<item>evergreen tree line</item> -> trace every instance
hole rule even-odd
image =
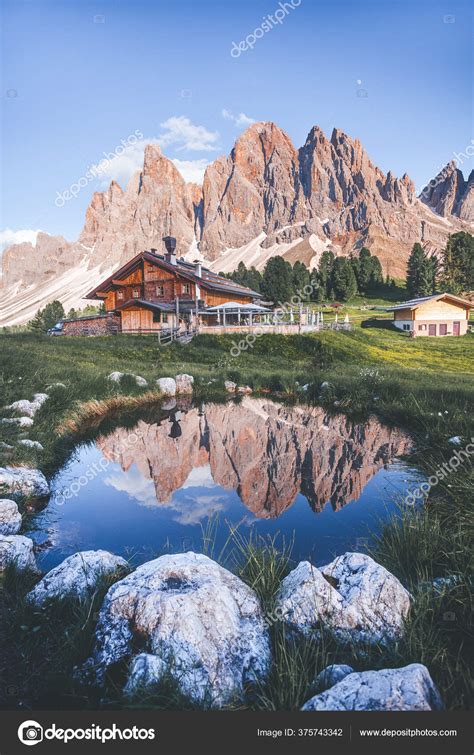
[[[415,243],[408,259],[406,285],[408,293],[411,297],[429,296],[439,291],[455,294],[472,291],[474,287],[474,236],[466,232],[459,232],[450,236],[444,250],[439,258],[426,252],[419,243]]]
[[[381,291],[384,287],[395,285],[392,281],[384,281],[380,260],[364,247],[356,257],[355,253],[349,257],[336,257],[330,250],[322,253],[318,268],[310,271],[304,263],[297,261],[292,265],[281,256],[271,257],[266,264],[262,274],[254,267],[248,268],[241,261],[236,270],[228,274],[220,273],[220,275],[262,294],[266,301],[285,303],[290,301],[295,295],[303,300],[310,300],[318,302],[333,301],[346,301],[357,294],[365,294]]]

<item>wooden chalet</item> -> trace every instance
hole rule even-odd
[[[220,276],[206,268],[199,262],[191,263],[175,256],[175,239],[168,237],[165,241],[167,250],[165,254],[159,254],[154,250],[141,252],[88,293],[85,298],[103,301],[107,313],[114,314],[119,320],[118,329],[124,333],[150,333],[164,329],[189,329],[200,324],[208,325],[220,318],[220,308],[231,304],[236,313],[240,304],[245,313],[264,311],[256,302],[261,298],[260,294]]]

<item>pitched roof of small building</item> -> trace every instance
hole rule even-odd
[[[474,307],[473,303],[467,300],[448,293],[442,293],[429,296],[412,299],[395,306],[386,308],[386,311],[396,311],[406,309],[413,310],[426,303],[432,301],[438,301],[444,299],[448,299],[454,303],[465,308],[470,308]]]
[[[105,292],[113,287],[113,281],[130,273],[144,260],[161,268],[185,278],[206,289],[255,298],[261,298],[261,294],[221,276],[202,266],[200,276],[196,273],[198,265],[178,258],[175,263],[167,262],[164,256],[149,251],[145,251],[140,253],[88,293],[84,298],[97,298],[97,292]]]

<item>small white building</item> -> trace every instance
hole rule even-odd
[[[463,335],[467,332],[470,310],[473,304],[465,299],[445,293],[410,300],[396,306],[387,309],[394,312],[394,325],[398,328],[409,333],[414,336],[458,336]]]

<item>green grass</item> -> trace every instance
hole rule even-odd
[[[238,337],[201,335],[186,346],[177,344],[160,350],[152,337],[124,336],[105,338],[51,338],[22,333],[0,335],[3,366],[0,375],[0,406],[43,390],[56,381],[67,386],[49,389],[50,397],[37,415],[33,428],[22,432],[9,425],[0,425],[4,441],[13,445],[0,462],[37,464],[49,476],[67,459],[80,437],[72,431],[87,419],[92,435],[117,422],[134,422],[129,408],[147,401],[146,392],[127,379],[119,386],[105,379],[114,370],[142,375],[152,386],[157,377],[187,372],[195,376],[197,400],[224,400],[224,379],[251,385],[256,393],[271,391],[278,400],[319,402],[330,412],[343,412],[356,419],[375,414],[387,423],[408,429],[416,441],[416,451],[411,461],[428,475],[454,454],[448,438],[459,434],[464,446],[474,434],[474,337],[411,340],[397,331],[379,328],[355,328],[350,332],[327,331],[317,335],[287,336],[265,335],[234,360],[229,353]],[[320,642],[291,640],[278,621],[270,621],[274,658],[269,681],[256,691],[249,706],[264,709],[297,709],[308,697],[315,674],[330,662],[348,662],[358,670],[426,662],[448,708],[466,707],[472,697],[472,674],[468,646],[471,641],[473,544],[472,463],[467,462],[433,489],[424,509],[409,509],[383,527],[372,555],[402,580],[416,598],[403,641],[390,649],[341,647],[328,632]],[[61,607],[57,626],[28,612],[24,605],[25,578],[19,578],[4,577],[1,624],[11,656],[5,660],[14,671],[22,666],[33,676],[28,683],[17,684],[26,700],[41,699],[44,708],[51,699],[59,706],[93,707],[99,702],[71,682],[70,669],[89,652],[98,602]],[[291,565],[290,544],[239,539],[238,533],[233,533],[231,555],[213,552],[212,521],[204,537],[203,549],[238,573],[258,593],[267,616],[272,614],[276,589]],[[141,704],[153,707],[187,707],[170,682]],[[426,586],[433,578],[455,575],[457,582],[438,593]],[[51,660],[52,678],[41,679],[35,669],[42,652]],[[45,452],[28,452],[16,443],[21,436],[41,441]],[[152,406],[145,406],[148,417],[152,416]]]

